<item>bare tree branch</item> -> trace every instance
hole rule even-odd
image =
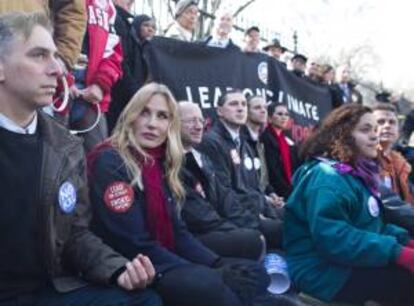
[[[222,3],[222,0],[212,0],[212,8],[211,12],[215,17],[215,15]],[[213,27],[214,21],[215,20],[211,18],[209,22],[208,26],[206,30],[205,35],[206,36],[210,35]]]
[[[174,18],[174,12],[171,6],[171,2],[172,2],[176,3],[174,2],[176,1],[166,0],[166,4],[168,8],[168,12],[171,16],[173,20]],[[161,30],[162,35],[164,35],[172,25],[174,23],[172,22],[168,24],[166,28]],[[159,28],[161,28],[161,21],[159,24]]]
[[[168,0],[167,2],[168,6],[168,10],[172,18],[174,19],[174,14],[173,10],[171,6],[171,0]]]
[[[239,7],[235,12],[233,15],[233,17],[236,17],[238,15],[250,5],[254,2],[256,1],[254,0],[250,0],[248,1],[244,4]]]

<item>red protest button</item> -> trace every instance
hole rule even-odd
[[[122,213],[127,211],[131,207],[134,200],[134,193],[133,189],[130,185],[125,182],[117,181],[108,186],[105,191],[104,196],[104,201],[107,207],[112,211],[118,213]]]

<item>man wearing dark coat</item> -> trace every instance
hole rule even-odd
[[[204,153],[212,160],[215,172],[223,188],[225,188],[227,194],[235,199],[232,206],[227,208],[224,213],[226,217],[241,227],[259,229],[265,237],[268,247],[273,248],[277,248],[281,246],[281,240],[280,221],[274,207],[267,200],[265,195],[260,189],[259,178],[257,174],[258,163],[253,150],[240,134],[240,128],[246,123],[247,117],[247,102],[245,97],[240,90],[230,90],[223,94],[218,101],[217,114],[219,118],[214,126],[205,135],[199,148]]]
[[[136,289],[144,289],[154,279],[154,267],[147,257],[139,254],[131,261],[114,251],[88,230],[88,226],[91,214],[86,182],[85,163],[81,141],[40,109],[52,103],[57,84],[57,78],[62,75],[62,68],[57,59],[57,50],[52,37],[52,28],[46,16],[39,14],[10,13],[0,16],[0,169],[0,242],[2,247],[0,253],[0,305],[90,305],[94,303],[101,305],[127,305],[148,306],[161,305],[161,299],[150,290],[127,292]]]
[[[231,221],[222,216],[223,211],[229,206],[233,204],[234,198],[228,196],[215,174],[214,168],[209,158],[204,154],[193,148],[200,143],[203,135],[204,119],[200,109],[197,104],[189,102],[179,102],[179,113],[181,121],[181,136],[185,152],[185,160],[181,175],[186,191],[186,196],[181,214],[189,229],[201,242],[221,256],[232,257],[238,257],[254,259],[258,259],[264,250],[264,238],[258,230],[239,227]]]

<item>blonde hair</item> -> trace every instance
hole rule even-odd
[[[141,88],[131,99],[120,115],[111,137],[110,138],[111,143],[119,153],[123,160],[129,174],[132,178],[131,184],[143,189],[141,170],[131,149],[138,151],[147,161],[150,158],[139,144],[136,139],[134,131],[134,122],[154,95],[161,95],[166,99],[171,115],[170,123],[167,131],[166,150],[166,157],[164,167],[166,173],[167,183],[174,195],[179,202],[183,200],[185,196],[185,192],[179,177],[179,173],[182,163],[184,153],[180,135],[180,121],[178,117],[176,101],[167,86],[156,83],[149,83]]]

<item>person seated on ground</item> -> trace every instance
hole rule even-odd
[[[285,199],[287,199],[292,190],[292,176],[294,172],[299,165],[299,160],[296,146],[293,141],[287,135],[290,128],[289,120],[290,118],[289,111],[286,105],[277,103],[271,103],[268,107],[269,123],[261,136],[261,140],[264,146],[265,158],[267,166],[270,185],[277,194]]]
[[[127,259],[106,245],[88,230],[90,211],[85,174],[85,163],[81,141],[40,109],[52,104],[58,77],[62,75],[62,67],[58,61],[58,52],[52,37],[52,28],[47,17],[41,14],[9,13],[0,16],[0,164],[2,170],[0,174],[0,242],[2,247],[0,253],[0,305],[114,305],[161,306],[161,299],[152,291],[144,289],[154,279],[154,269],[149,259],[137,253]]]
[[[227,206],[233,205],[234,199],[226,194],[216,176],[211,162],[208,157],[195,149],[194,147],[200,144],[203,136],[204,120],[200,107],[195,103],[183,101],[178,104],[178,108],[181,124],[181,139],[184,147],[185,157],[181,175],[182,181],[186,191],[186,195],[181,214],[189,229],[203,244],[221,256],[248,258],[258,260],[264,252],[265,248],[264,242],[264,238],[258,230],[241,228],[235,224],[221,216],[220,212]]]
[[[165,33],[165,37],[167,37],[189,42],[194,42],[195,38],[194,32],[197,25],[199,11],[198,6],[198,1],[192,0],[179,0],[176,5],[175,10],[175,21]]]
[[[256,26],[252,26],[246,30],[244,37],[244,44],[245,44],[242,50],[243,52],[260,53],[261,53],[261,51],[259,47],[260,41],[260,29]]]
[[[207,37],[204,42],[208,46],[230,49],[241,50],[237,45],[236,46],[230,37],[231,32],[233,28],[233,17],[231,12],[224,10],[220,10],[216,13],[216,17],[214,21],[213,31],[211,36]]]
[[[240,134],[241,127],[246,124],[247,116],[247,100],[240,90],[233,89],[226,92],[219,98],[217,110],[218,120],[206,134],[198,149],[209,157],[213,164],[214,170],[219,181],[228,196],[234,198],[234,204],[223,211],[224,217],[241,227],[255,229],[259,229],[265,237],[268,249],[281,248],[281,240],[282,236],[279,216],[265,194],[260,189],[259,179],[254,164],[255,156],[254,151],[247,142]]]
[[[270,186],[269,181],[267,165],[264,152],[264,146],[260,139],[262,133],[268,122],[268,115],[266,101],[262,96],[252,96],[247,99],[248,113],[246,125],[242,126],[240,130],[241,134],[253,150],[254,152],[254,161],[253,163],[258,175],[260,184],[260,190],[266,194],[268,202],[274,206],[279,211],[282,216],[283,213],[283,207],[285,203],[283,198],[278,196],[272,187]]]
[[[293,179],[294,189],[285,207],[284,242],[289,271],[293,281],[299,290],[316,298],[326,301],[361,304],[368,300],[389,305],[414,305],[414,243],[405,229],[383,222],[379,199],[379,168],[376,161],[378,140],[376,133],[376,120],[370,108],[356,104],[347,104],[331,112],[323,121],[320,127],[306,142],[303,147],[303,153],[307,162],[296,171]]]
[[[88,157],[89,180],[91,201],[94,209],[92,228],[103,240],[127,258],[131,258],[135,252],[141,252],[150,258],[154,265],[156,273],[154,288],[162,297],[166,305],[191,305],[208,306],[212,305],[237,306],[265,290],[268,283],[268,279],[264,270],[257,262],[249,261],[242,265],[225,266],[220,270],[211,269],[222,263],[219,256],[210,250],[189,233],[179,215],[180,205],[185,200],[185,192],[179,176],[184,151],[181,143],[177,105],[167,86],[155,83],[149,83],[141,88],[134,96],[122,112],[112,135],[109,139],[95,148]]]
[[[393,147],[396,143],[399,137],[399,127],[397,113],[395,106],[388,103],[378,103],[373,108],[374,113],[378,126],[377,132],[379,140],[379,146],[378,159],[380,163],[381,171],[380,170],[381,179],[384,185],[400,195],[402,199],[414,205],[414,196],[412,193],[409,177],[411,172],[411,166],[399,152],[393,150]]]

